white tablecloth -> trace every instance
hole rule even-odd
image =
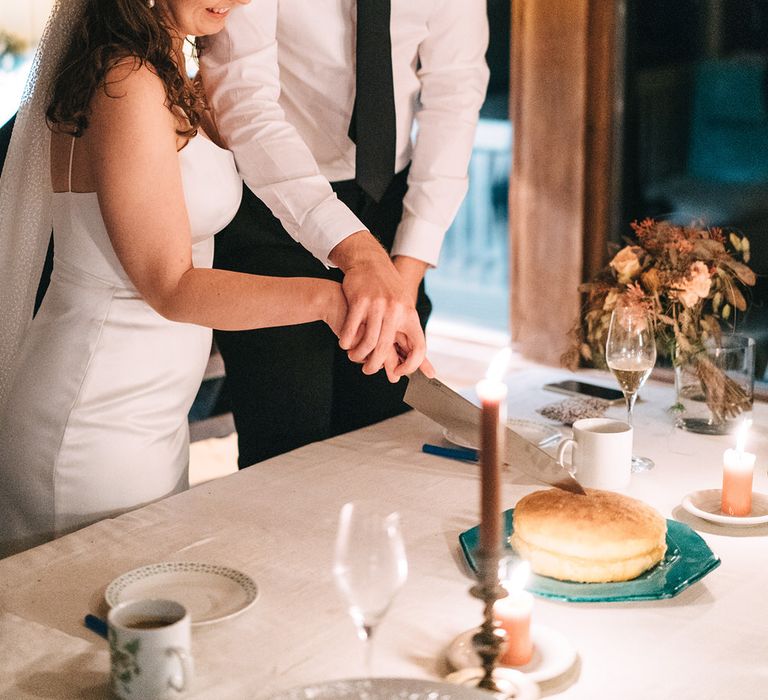
[[[236,618],[193,630],[197,675],[189,698],[258,698],[299,684],[363,675],[362,648],[330,577],[332,550],[339,506],[353,498],[375,498],[401,512],[410,567],[409,579],[377,632],[373,672],[383,676],[435,678],[447,673],[443,652],[455,636],[481,621],[481,604],[467,593],[471,584],[457,545],[457,535],[479,521],[478,466],[423,454],[421,444],[441,441],[440,427],[412,412],[372,427],[301,449],[118,518],[102,522],[61,539],[0,562],[0,640],[19,638],[19,644],[0,644],[0,698],[87,697],[108,678],[106,644],[81,625],[87,611],[105,616],[104,589],[115,576],[138,566],[172,559],[220,563],[245,571],[257,581],[261,595],[253,607]],[[633,476],[629,493],[695,528],[723,561],[720,567],[673,599],[637,603],[579,604],[536,599],[533,621],[563,632],[578,651],[578,663],[564,676],[541,685],[544,694],[566,699],[684,700],[768,698],[768,525],[739,529],[716,526],[687,515],[678,505],[687,492],[720,486],[722,455],[733,438],[693,435],[674,429],[666,409],[674,400],[671,386],[649,383],[636,408],[636,451],[657,461],[654,471]],[[568,373],[529,367],[510,376],[509,416],[536,419],[534,409],[563,397],[540,390],[543,383]],[[756,405],[749,449],[757,454],[755,489],[768,494],[768,406]],[[509,471],[504,475],[503,506],[508,508],[539,485],[520,473]],[[62,689],[61,694],[41,691],[42,682]],[[610,375],[587,374],[610,386]],[[619,418],[624,412],[617,406],[609,412]]]

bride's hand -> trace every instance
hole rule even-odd
[[[413,349],[408,342],[408,337],[404,334],[398,332],[395,339],[395,343],[389,351],[385,360],[384,367],[390,382],[394,383],[400,380],[405,374],[403,371],[403,366]],[[435,378],[435,370],[429,359],[425,356],[421,364],[418,368],[429,378]]]
[[[334,282],[327,282],[328,297],[324,305],[324,320],[335,334],[339,336],[348,312],[348,305],[341,286]],[[404,333],[398,332],[394,343],[388,352],[383,366],[390,382],[395,383],[403,376],[402,366],[413,350],[408,338]],[[425,357],[419,368],[429,377],[435,377],[434,368],[429,360]],[[354,348],[365,334],[366,328],[364,322],[358,329],[357,336],[353,344]],[[365,358],[360,364],[365,363]]]

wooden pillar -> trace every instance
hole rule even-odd
[[[512,175],[510,184],[511,324],[513,341],[526,357],[548,364],[556,364],[569,342],[568,333],[578,315],[581,301],[577,286],[604,263],[612,209],[612,174],[615,109],[614,37],[618,4],[607,0],[512,0],[511,115],[514,130]]]

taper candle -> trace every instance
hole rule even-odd
[[[509,350],[505,349],[494,358],[484,379],[477,384],[476,390],[482,406],[480,426],[481,497],[480,548],[486,552],[496,552],[501,544],[500,472],[501,442],[503,432],[500,428],[501,419],[506,413],[507,388],[502,380],[509,358]]]

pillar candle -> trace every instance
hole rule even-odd
[[[494,607],[494,613],[497,620],[506,633],[506,647],[499,659],[500,663],[506,666],[521,666],[530,662],[533,655],[533,645],[531,635],[531,618],[533,602],[533,598],[531,594],[523,590],[508,589],[508,596],[497,601]]]
[[[751,511],[752,484],[755,459],[755,455],[744,450],[746,438],[751,421],[745,421],[739,429],[736,449],[727,449],[724,454],[723,461],[723,477],[721,510],[724,514],[734,516],[748,516]]]

